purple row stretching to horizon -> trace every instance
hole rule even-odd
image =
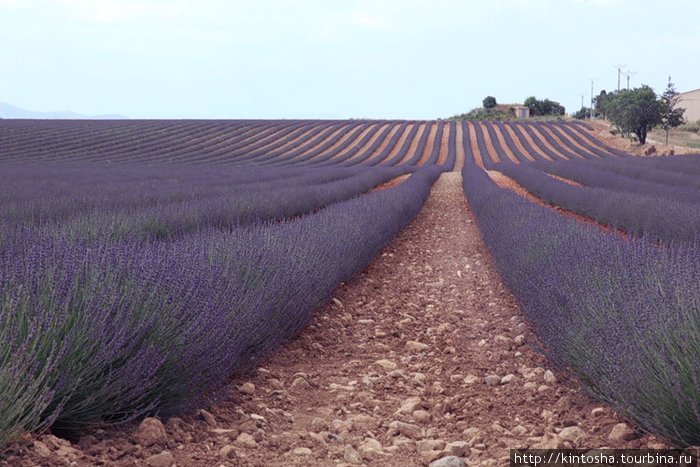
[[[194,227],[164,241],[145,241],[137,236],[113,237],[69,235],[72,218],[59,216],[49,225],[0,223],[0,447],[22,432],[50,427],[58,433],[125,421],[148,414],[169,415],[191,408],[233,375],[260,360],[303,327],[313,311],[328,301],[335,286],[366,266],[381,248],[418,213],[442,167],[430,166],[418,170],[399,186],[354,197],[366,190],[314,207],[308,214],[281,222],[253,222],[247,225],[220,225],[197,218]],[[181,186],[173,201],[191,198],[197,207],[197,198],[213,190],[214,198],[226,187],[226,175],[216,171],[191,173],[171,168],[160,173],[124,168],[116,170],[91,167],[82,172],[65,168],[47,184],[47,191],[70,202],[97,194],[105,182],[105,197],[94,205],[91,222],[99,226],[112,216],[101,202],[109,203],[120,183],[132,188],[116,201],[115,210],[147,198],[157,213],[172,200],[167,191]],[[237,191],[233,182],[232,197],[254,195],[254,177],[263,184],[303,179],[307,184],[315,178],[324,183],[283,188],[282,192],[290,198],[308,199],[309,188],[341,185],[359,177],[374,185],[407,169],[354,169],[328,168],[306,173],[290,171],[291,176],[265,171],[229,176],[247,186]],[[46,172],[26,172],[24,179],[46,180]],[[0,196],[3,207],[13,198],[7,189]],[[71,176],[85,183],[85,190],[71,183]],[[212,200],[204,195],[203,208]],[[17,198],[26,199],[28,192],[21,192]],[[149,189],[165,182],[163,189]]]
[[[463,169],[463,187],[470,208],[475,214],[484,239],[506,284],[516,297],[527,318],[544,345],[547,355],[563,369],[571,371],[591,392],[644,429],[662,436],[681,446],[700,445],[700,288],[700,246],[697,242],[672,245],[662,248],[643,239],[624,240],[530,202],[507,190],[496,186],[482,170],[471,164]]]
[[[624,189],[624,183],[612,174],[607,177],[599,176],[596,183],[586,186],[573,186],[550,176],[541,169],[557,173],[557,167],[565,167],[554,164],[550,166],[543,165],[502,163],[496,169],[514,180],[529,192],[543,201],[592,219],[602,224],[616,228],[637,236],[645,236],[664,243],[684,242],[695,243],[700,239],[700,206],[694,197],[696,195],[691,188],[674,187],[666,185],[638,182],[637,188],[628,184]],[[582,173],[588,170],[585,165],[570,165],[572,171],[580,168]],[[633,158],[625,161],[633,167],[635,163]],[[688,196],[679,195],[685,191]]]
[[[487,165],[492,162],[482,140],[487,137],[502,161],[512,157],[522,161],[531,159],[546,160],[615,158],[627,154],[606,145],[596,137],[595,132],[576,122],[554,121],[539,122],[523,121],[496,122],[377,120],[281,120],[273,121],[241,120],[219,121],[196,120],[160,121],[20,121],[0,119],[0,162],[31,162],[73,164],[100,164],[114,166],[137,163],[160,166],[184,164],[245,167],[378,166],[410,166],[440,163],[450,170],[459,171],[464,163],[462,154],[469,155],[471,149],[468,144],[459,145],[457,133],[461,133],[463,141],[471,138],[470,132],[475,131],[481,150],[479,156]]]

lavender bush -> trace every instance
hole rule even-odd
[[[463,172],[465,194],[504,281],[517,298],[529,321],[541,339],[549,356],[561,366],[573,372],[590,391],[646,430],[663,436],[681,446],[700,444],[700,296],[697,285],[700,280],[700,244],[694,243],[661,248],[644,240],[625,240],[559,215],[553,211],[526,201],[508,190],[499,188],[479,169],[470,164]]]
[[[97,242],[67,237],[62,230],[10,230],[0,246],[0,366],[0,441],[4,443],[21,432],[51,425],[57,430],[78,430],[91,426],[122,422],[147,413],[173,414],[199,403],[206,392],[221,386],[233,373],[256,363],[301,329],[315,309],[329,300],[335,286],[366,266],[375,254],[418,213],[441,169],[432,167],[419,170],[401,185],[328,206],[318,212],[288,222],[256,224],[223,231],[207,227],[169,242],[109,241]]]

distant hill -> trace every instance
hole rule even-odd
[[[107,115],[89,116],[69,111],[38,112],[28,110],[6,103],[0,103],[0,118],[9,119],[103,119],[108,120],[127,119],[127,117],[120,115]]]

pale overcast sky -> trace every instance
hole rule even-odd
[[[293,0],[287,1],[189,0],[0,0],[0,101],[37,111],[71,110],[85,114],[119,113],[133,118],[347,118],[351,117],[426,119],[450,116],[480,105],[484,96],[493,94],[499,102],[521,102],[530,95],[558,100],[571,112],[579,107],[582,93],[589,100],[592,77],[596,91],[617,88],[617,63],[636,73],[630,78],[633,86],[647,83],[661,93],[670,73],[680,91],[700,88],[700,0],[494,0],[472,1],[444,0]]]

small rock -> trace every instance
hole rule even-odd
[[[66,446],[70,447],[71,443],[64,439],[48,434],[50,435],[45,435],[41,437],[41,441],[45,443],[50,449],[58,449],[62,446]]]
[[[254,448],[258,445],[254,438],[250,434],[246,433],[242,433],[235,439],[235,444],[242,447],[250,448]]]
[[[525,336],[523,335],[518,335],[514,338],[514,342],[519,345],[522,344],[525,340]]]
[[[402,422],[398,421],[392,421],[389,426],[389,436],[395,436],[398,434],[414,439],[418,440],[423,438],[423,432],[422,428],[416,425]]]
[[[624,423],[620,423],[615,425],[608,436],[608,439],[612,441],[629,441],[636,438],[636,434],[633,429]]]
[[[427,350],[430,347],[427,344],[416,341],[407,341],[405,345],[405,349],[409,351],[414,351],[419,352]]]
[[[510,374],[503,376],[500,381],[501,384],[507,384],[513,381],[516,377],[514,374]]]
[[[332,302],[336,305],[341,308],[344,308],[344,304],[337,298],[333,297],[335,298],[332,298]]]
[[[233,438],[237,437],[239,433],[238,430],[234,429],[230,429],[214,428],[215,429],[210,429],[209,432],[212,433],[217,436],[223,436],[231,438]]]
[[[421,440],[416,443],[416,450],[420,452],[427,451],[441,451],[445,448],[446,442],[443,440]]]
[[[149,467],[168,467],[172,466],[175,462],[174,458],[170,452],[166,451],[162,451],[161,453],[148,457],[145,461]]]
[[[207,424],[208,425],[212,428],[217,428],[218,426],[217,422],[215,418],[211,413],[204,409],[201,409],[199,412],[201,417],[202,417]]]
[[[424,410],[417,410],[412,413],[412,416],[416,421],[421,422],[427,422],[431,419],[431,415],[428,411]]]
[[[235,448],[231,445],[224,445],[219,451],[219,456],[224,458],[233,459],[237,457],[235,450]]]
[[[420,397],[409,397],[403,401],[398,411],[398,413],[410,414],[417,410],[421,409],[423,406],[422,401]]]
[[[139,425],[134,437],[136,441],[144,447],[148,447],[155,444],[164,444],[167,440],[167,436],[165,428],[161,421],[152,417],[146,417]]]
[[[371,452],[381,451],[383,447],[381,443],[377,440],[372,438],[367,438],[358,448],[360,452],[366,453]]]
[[[396,369],[398,365],[396,363],[386,359],[382,359],[375,362],[375,364],[376,364],[387,370],[394,370]]]
[[[254,384],[250,382],[245,382],[239,389],[240,392],[247,395],[252,396],[256,393],[255,392],[256,388]]]
[[[573,443],[578,443],[582,439],[586,437],[586,432],[580,428],[576,426],[569,426],[571,427],[564,428],[558,435],[561,439],[565,441],[569,441]]]
[[[429,467],[468,467],[464,460],[456,456],[446,456],[434,461],[429,464]]]
[[[469,374],[471,375],[467,375],[463,380],[465,384],[470,385],[477,383],[479,380],[479,378],[477,376],[473,375]]]
[[[362,464],[363,460],[360,454],[350,445],[346,445],[344,453],[344,458],[345,462],[352,464]]]
[[[295,378],[291,385],[291,388],[294,389],[305,390],[310,388],[311,387],[307,380],[305,378],[301,377],[296,377],[298,378]]]
[[[468,455],[469,451],[469,446],[467,442],[461,441],[455,441],[447,444],[444,449],[444,454],[449,455],[460,457],[464,457]]]
[[[328,429],[328,425],[327,421],[319,417],[316,417],[312,419],[311,424],[312,429],[317,432],[323,431]]]
[[[534,444],[530,446],[530,449],[560,449],[564,447],[563,441],[558,435],[554,434],[546,434],[545,436],[541,437],[539,441]]]
[[[556,383],[557,380],[555,376],[551,370],[546,370],[544,374],[544,379],[546,383],[552,384]]]
[[[429,463],[441,457],[443,454],[441,450],[432,450],[428,451],[423,451],[419,452],[419,454],[421,458],[424,462]]]
[[[497,375],[489,375],[484,378],[484,382],[489,386],[496,386],[500,384],[501,378]]]
[[[591,414],[592,416],[596,417],[604,415],[605,411],[605,409],[601,407],[597,407],[597,408],[592,409]]]
[[[79,452],[77,449],[67,446],[61,446],[57,451],[56,449],[56,454],[61,457],[64,457],[77,456]]]
[[[308,448],[304,447],[298,447],[292,450],[293,454],[297,456],[311,456],[312,454],[312,450]]]
[[[34,441],[33,444],[33,449],[34,453],[38,455],[40,457],[46,457],[50,455],[51,451],[46,444],[40,441]]]

